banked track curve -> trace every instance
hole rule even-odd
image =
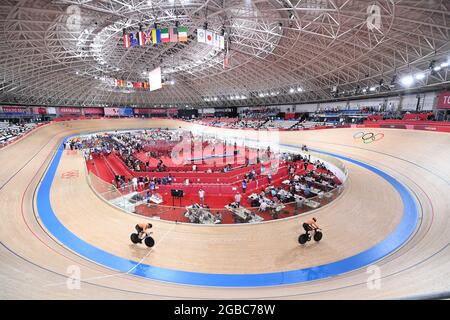
[[[312,132],[280,132],[281,143],[296,145],[304,143],[315,148],[350,157],[372,165],[385,171],[409,187],[417,199],[422,217],[416,232],[406,245],[392,255],[377,263],[381,269],[382,285],[380,290],[368,290],[366,283],[368,275],[363,269],[329,279],[294,285],[265,288],[226,289],[183,286],[146,280],[127,275],[121,275],[86,260],[66,249],[45,232],[41,225],[33,204],[34,194],[42,175],[62,137],[79,132],[123,128],[164,127],[191,126],[183,122],[132,120],[88,120],[53,124],[39,129],[23,140],[0,151],[0,159],[3,165],[0,171],[0,186],[10,179],[0,191],[2,202],[1,250],[2,282],[5,297],[127,298],[147,297],[152,298],[178,297],[191,298],[258,298],[297,297],[301,298],[396,297],[448,289],[448,235],[449,189],[449,167],[445,159],[449,159],[449,136],[445,134],[388,129],[383,131],[385,138],[377,143],[360,145],[355,142],[351,135],[356,131],[352,129],[320,130]],[[81,266],[83,282],[81,290],[68,290],[64,285],[67,275],[67,267],[74,264]],[[370,192],[370,188],[362,194],[360,203],[348,203],[364,212],[364,202]],[[299,220],[279,223],[291,225],[287,227],[292,234],[298,231]],[[333,204],[318,214],[322,220],[328,221]],[[367,230],[360,229],[359,235],[370,233],[377,226],[367,226]],[[79,203],[73,203],[69,206],[76,209]],[[236,131],[224,129],[232,135]],[[355,177],[366,173],[355,172]],[[394,211],[399,209],[393,204]],[[294,255],[301,254],[297,250]]]

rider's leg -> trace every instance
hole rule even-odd
[[[309,225],[307,223],[303,223],[303,227],[305,231],[309,238],[309,231],[311,230]]]
[[[141,241],[142,240],[146,237],[146,233],[143,231],[141,232],[139,232],[138,237]]]
[[[149,235],[153,232],[149,229],[148,229],[144,232],[146,237],[151,236]]]

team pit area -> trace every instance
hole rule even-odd
[[[286,151],[275,143],[235,139],[222,139],[216,135],[199,134],[184,130],[144,129],[94,133],[73,137],[66,142],[65,147],[68,151],[82,149],[85,158],[90,184],[97,194],[113,205],[126,211],[153,218],[188,223],[213,224],[253,223],[289,217],[311,211],[329,203],[338,197],[343,191],[346,174],[344,165],[324,161],[304,145],[297,151]]]

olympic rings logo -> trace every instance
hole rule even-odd
[[[354,140],[359,140],[360,138],[363,142],[364,143],[368,144],[373,142],[378,141],[384,138],[384,134],[382,133],[376,133],[376,134],[372,132],[366,132],[360,131],[362,132],[358,132],[353,135]]]

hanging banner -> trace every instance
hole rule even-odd
[[[440,109],[450,109],[450,91],[446,91],[448,92],[442,92],[438,97],[437,108]]]
[[[162,88],[161,68],[159,67],[158,67],[148,73],[149,77],[149,79],[150,91],[154,91]]]

